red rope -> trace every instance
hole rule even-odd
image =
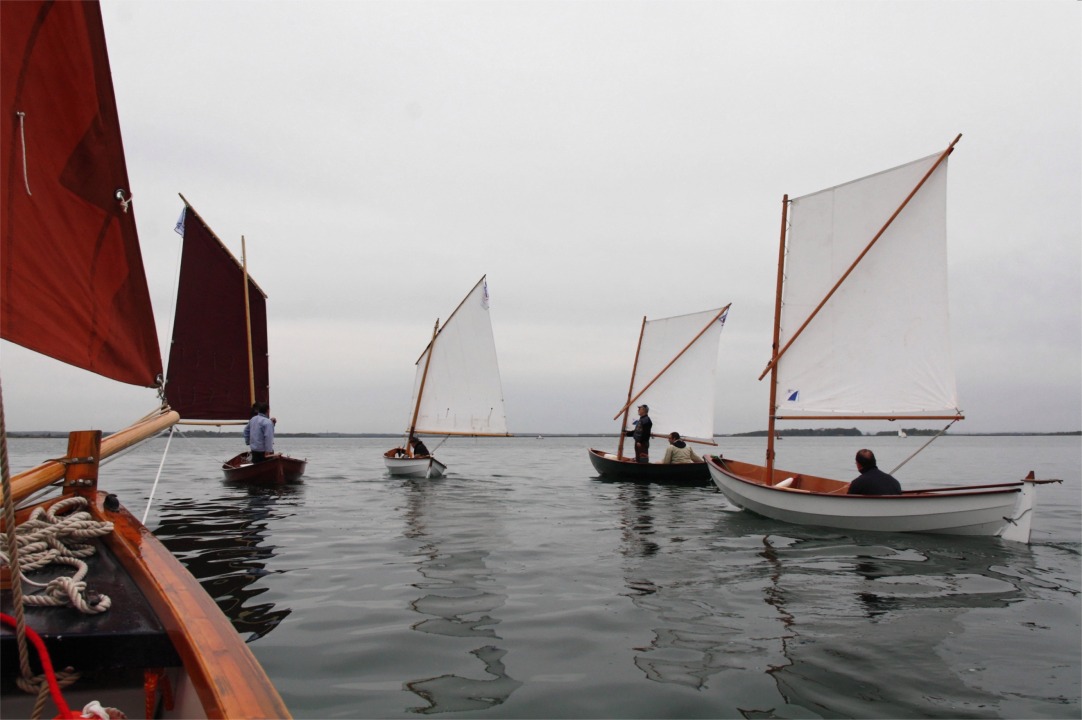
[[[59,710],[58,717],[67,718],[73,717],[71,711],[61,693],[47,649],[43,640],[39,634],[31,628],[25,628],[27,636],[37,649],[41,663],[45,673],[53,700]],[[15,619],[6,614],[0,613],[0,620],[12,627],[17,627]],[[75,717],[82,717],[78,713]]]

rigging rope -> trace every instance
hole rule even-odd
[[[896,472],[910,460],[925,449],[929,445],[944,434],[959,418],[955,418],[943,428],[940,432],[933,436],[913,453],[888,473],[892,475]]]
[[[19,118],[20,134],[21,139],[23,160],[24,182],[28,196],[32,195],[29,185],[28,174],[28,165],[24,126],[26,113],[20,111],[16,113]]]
[[[82,559],[94,555],[97,549],[86,541],[109,534],[113,529],[113,523],[93,520],[89,512],[81,509],[89,505],[84,497],[72,496],[55,503],[48,508],[36,508],[26,521],[16,528],[16,542],[13,547],[5,535],[0,549],[0,556],[15,569],[10,559],[12,546],[19,558],[19,574],[23,582],[44,589],[40,593],[23,596],[25,605],[43,607],[73,606],[84,614],[97,614],[109,609],[112,600],[107,596],[87,591],[86,577],[89,567]],[[76,569],[73,575],[54,578],[47,583],[34,582],[23,574],[53,564],[68,565]],[[65,515],[70,510],[76,510]]]
[[[160,465],[150,492],[147,503],[141,522],[145,525],[154,497],[155,492],[159,482],[175,429],[175,426],[170,428],[165,449],[164,450]]]

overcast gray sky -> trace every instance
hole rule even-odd
[[[406,425],[415,361],[437,317],[444,318],[486,272],[509,421],[513,433],[610,432],[626,394],[640,320],[733,305],[719,347],[716,431],[723,434],[765,428],[769,388],[756,378],[769,359],[781,197],[803,195],[941,151],[960,132],[947,187],[953,347],[966,432],[1078,430],[1082,424],[1082,8],[1079,2],[402,2],[101,0],[134,200],[164,355],[171,328],[180,239],[173,231],[184,195],[237,255],[246,236],[250,271],[269,296],[272,407],[281,431],[397,432]],[[154,406],[154,393],[101,380],[3,343],[3,390],[8,429],[117,429]]]

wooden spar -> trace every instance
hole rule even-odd
[[[780,317],[784,276],[785,244],[787,225],[788,194],[784,194],[783,199],[783,207],[779,245],[774,324],[772,343],[771,377],[769,395],[768,432],[765,473],[763,480],[765,485],[773,485],[774,450],[776,418],[777,384],[777,362],[780,337]]]
[[[623,457],[623,451],[626,435],[626,430],[629,415],[629,411],[632,401],[631,397],[633,392],[638,360],[641,348],[641,342],[644,334],[645,324],[648,319],[644,316],[642,322],[632,370],[628,393],[628,399],[622,411],[623,415],[623,419],[620,426],[617,459],[622,461]],[[615,419],[621,415],[617,412]]]
[[[693,345],[694,345],[709,328],[716,321],[731,307],[731,303],[720,310],[678,354],[673,357],[665,367],[660,371],[636,394],[634,398],[629,398],[628,402],[620,412],[627,412],[633,402],[638,399]],[[635,358],[637,364],[638,353]],[[641,345],[641,334],[640,336],[640,347]]]
[[[446,321],[442,324],[445,328],[452,320],[459,310],[475,289],[485,281],[487,275],[483,275],[481,279],[476,283],[464,297],[448,317]]]
[[[802,332],[876,243],[910,201],[947,156],[952,152],[955,145],[963,135],[959,134],[941,154],[913,189],[876,234],[797,330],[789,339],[786,344],[772,359],[770,363],[759,376],[760,380],[770,371]]]
[[[245,238],[242,234],[241,240],[242,252],[242,263],[245,312],[245,318],[247,337],[248,364],[249,374],[250,404],[256,403],[252,335],[250,306],[246,254]]]
[[[775,419],[788,420],[875,420],[879,421],[910,420],[965,420],[965,415],[917,415],[913,416],[905,415],[776,415]]]
[[[420,383],[418,389],[415,407],[413,413],[404,446],[408,457],[413,457],[413,450],[410,441],[415,431],[419,410],[434,347],[440,328],[439,319],[436,319],[432,338],[427,349],[427,355],[425,361],[425,365]]]
[[[138,422],[127,428],[102,439],[100,453],[103,460],[141,442],[176,424],[179,419],[179,413],[169,410]],[[65,465],[57,460],[52,460],[16,475],[11,479],[12,497],[17,504],[34,493],[64,477]]]

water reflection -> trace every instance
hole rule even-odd
[[[292,610],[256,600],[269,589],[260,580],[275,571],[270,568],[271,561],[277,554],[275,546],[267,543],[270,525],[286,511],[279,503],[303,491],[303,485],[265,488],[251,486],[238,488],[233,493],[207,501],[176,500],[163,510],[155,535],[188,569],[227,616],[239,633],[246,635],[248,642],[269,634]]]
[[[776,637],[782,660],[768,665],[766,671],[774,681],[782,700],[778,706],[740,709],[745,718],[757,718],[811,711],[822,716],[860,714],[860,703],[873,699],[890,716],[930,716],[928,703],[939,697],[950,698],[950,708],[983,704],[981,693],[949,679],[955,675],[942,657],[941,644],[965,633],[961,619],[974,609],[1005,608],[1023,598],[1023,588],[995,570],[1015,551],[995,541],[952,538],[946,543],[936,536],[895,536],[898,546],[864,544],[811,531],[805,538],[763,535],[760,556],[765,562],[764,603],[773,610],[782,629]],[[943,685],[927,682],[917,698],[903,687],[871,687],[869,677],[878,676],[885,661],[901,667],[918,661],[924,674],[943,679]],[[852,688],[851,694],[829,693],[828,688]],[[920,618],[919,633],[911,624]]]
[[[485,510],[485,503],[467,502],[469,509],[447,510],[447,517],[480,531],[468,534],[450,527],[444,535],[436,523],[441,511],[440,500],[450,500],[446,495],[441,496],[442,481],[410,480],[403,483],[406,494],[405,536],[419,542],[417,570],[423,578],[413,585],[424,594],[410,603],[411,609],[425,617],[410,626],[412,630],[432,635],[461,639],[483,638],[487,641],[501,640],[495,629],[501,621],[494,613],[506,603],[507,596],[486,565],[490,552],[479,544],[491,541],[487,530],[495,525],[495,518]],[[405,682],[405,687],[427,702],[426,706],[408,708],[413,713],[427,714],[484,710],[502,704],[522,683],[508,676],[503,661],[506,651],[489,642],[468,650],[469,655],[481,662],[487,678],[476,679],[452,673]]]
[[[651,629],[655,636],[648,646],[635,648],[634,663],[649,680],[686,686],[699,690],[704,689],[710,676],[732,666],[725,649],[740,629],[730,626],[725,613],[714,605],[716,594],[700,594],[699,570],[693,569],[687,558],[678,552],[666,556],[658,540],[662,536],[671,543],[684,543],[686,539],[673,531],[678,530],[682,521],[682,508],[690,491],[684,488],[672,488],[627,482],[621,486],[618,495],[620,510],[621,552],[626,558],[624,579],[630,599],[635,606],[654,615],[660,625]]]

